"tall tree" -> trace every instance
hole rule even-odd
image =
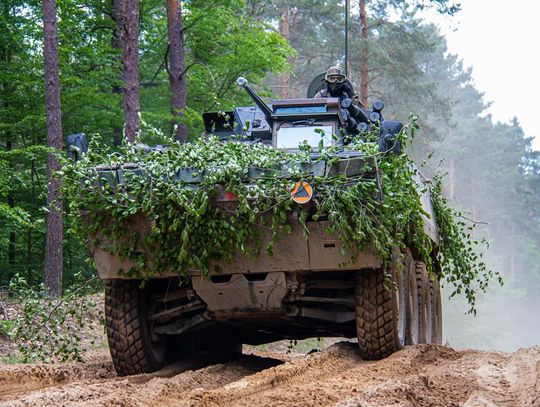
[[[187,100],[186,95],[185,66],[184,45],[183,24],[181,6],[180,0],[167,0],[167,12],[169,59],[169,68],[168,70],[171,96],[171,112],[173,117],[172,122],[175,139],[183,143],[187,141],[187,126],[182,121]]]
[[[13,41],[4,41],[0,46],[0,64],[7,66],[12,63],[13,55],[12,56]],[[1,88],[3,93],[6,97],[2,98],[0,106],[7,111],[10,109],[9,97],[13,92],[11,84],[8,80],[8,76],[2,76]],[[9,234],[8,262],[11,267],[15,264],[16,250],[16,234],[12,229]],[[7,23],[11,18],[10,6],[9,1],[4,1],[2,7],[2,16],[5,23]],[[5,131],[6,150],[11,151],[13,146],[13,136],[7,127]],[[7,203],[10,208],[14,208],[14,198],[12,193],[9,193],[7,197]]]
[[[122,0],[111,0],[111,11],[110,15],[114,25],[113,27],[111,39],[111,47],[115,55],[115,59],[120,57],[124,46],[123,43],[124,38],[123,27]],[[113,126],[113,144],[118,147],[121,143],[122,135],[122,130],[120,126]],[[113,93],[120,95],[122,92],[122,88],[117,82],[113,86]]]
[[[62,151],[61,103],[60,98],[60,86],[57,41],[56,12],[56,0],[43,0],[42,5],[44,36],[44,63],[47,145],[58,151]],[[54,173],[60,169],[60,165],[54,153],[49,153],[47,159],[47,175],[48,185],[45,246],[45,285],[51,295],[59,295],[61,291],[63,264],[63,242],[62,203],[59,197],[60,180]]]
[[[289,5],[283,2],[281,8],[281,16],[279,22],[279,31],[281,35],[285,40],[289,41],[291,37],[291,28],[293,31],[296,27],[296,22],[300,12],[298,7]],[[279,94],[281,98],[287,98],[291,97],[291,72],[287,69],[280,77]],[[289,55],[287,61],[292,68],[294,63],[294,59],[292,55]]]
[[[439,13],[444,14],[453,15],[460,9],[460,5],[452,0],[414,0],[406,2],[399,0],[370,0],[369,5],[371,6],[373,23],[369,24],[366,8],[367,0],[359,0],[361,37],[361,45],[362,49],[361,53],[360,74],[360,97],[361,103],[366,107],[368,103],[370,62],[369,49],[369,35],[370,29],[379,27],[388,21],[388,13],[390,9],[399,12],[408,13],[411,8],[421,10],[427,8],[435,8]]]
[[[308,85],[315,75],[325,71],[329,66],[334,65],[343,56],[341,43],[337,41],[343,41],[343,0],[246,0],[252,12],[252,16],[258,19],[263,19],[271,24],[271,27],[277,27],[280,35],[289,42],[291,46],[299,52],[288,53],[287,60],[289,67],[278,76],[269,78],[266,82],[281,98],[294,97],[302,97]]]
[[[41,210],[46,204],[47,193],[46,166],[47,161],[45,103],[34,95],[44,94],[42,4],[25,0],[0,0],[0,285],[6,285],[17,272],[36,285],[42,280],[45,260],[45,213]],[[247,18],[241,0],[227,0],[216,2],[195,1],[181,2],[182,8],[187,93],[188,100],[182,121],[194,135],[202,132],[201,112],[214,108],[227,110],[234,106],[251,103],[250,98],[233,84],[237,76],[244,75],[255,83],[261,83],[266,74],[284,69],[287,55],[292,51],[275,30],[271,31],[268,24]],[[58,59],[60,70],[63,134],[83,132],[88,134],[99,133],[106,144],[122,141],[124,120],[123,97],[123,43],[119,41],[126,32],[122,18],[124,0],[91,0],[84,3],[80,0],[56,0]],[[166,1],[140,3],[139,58],[141,106],[146,121],[160,132],[144,134],[146,143],[165,143],[160,134],[169,133],[171,118],[170,84],[166,68],[167,30]],[[64,237],[62,281],[64,286],[72,282],[75,273],[89,276],[94,271],[86,265],[87,250],[69,233],[68,220],[63,218]]]
[[[139,26],[139,0],[126,0],[122,2],[124,35],[123,42],[123,67],[124,89],[125,134],[128,141],[133,142],[140,131],[140,121],[139,117],[140,109],[139,76],[139,48],[138,44]]]
[[[366,0],[360,0],[360,21],[361,27],[362,49],[361,56],[362,54],[362,62],[360,68],[361,73],[360,80],[360,101],[363,105],[367,107],[368,101],[368,58],[369,54],[368,41],[368,28],[367,23],[366,4]]]

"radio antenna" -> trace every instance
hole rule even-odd
[[[348,29],[349,9],[349,0],[345,0],[345,46],[344,65],[345,75],[348,76]]]

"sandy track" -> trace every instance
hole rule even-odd
[[[85,363],[47,364],[23,365],[0,365],[0,402],[10,395],[27,393],[32,390],[55,386],[74,381],[88,379],[113,379],[116,375],[108,351],[92,351],[86,358]]]
[[[339,343],[317,353],[295,358],[270,352],[246,355],[235,361],[201,367],[199,362],[189,361],[178,363],[154,374],[118,378],[114,376],[110,362],[105,355],[96,356],[85,364],[10,366],[0,367],[0,405],[13,406],[90,406],[306,406],[381,406],[385,405],[414,406],[540,406],[540,347],[520,350],[514,353],[467,351],[455,351],[447,347],[428,345],[409,347],[382,361],[370,362],[359,360],[354,344]]]

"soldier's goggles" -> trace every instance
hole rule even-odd
[[[342,83],[346,81],[345,77],[341,76],[330,76],[325,80],[329,83],[336,84],[338,83]]]

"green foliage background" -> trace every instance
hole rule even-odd
[[[41,282],[43,269],[45,180],[45,125],[43,91],[41,4],[36,2],[5,0],[0,7],[0,143],[2,147],[0,154],[0,285],[5,285],[18,272],[36,287]],[[264,21],[255,21],[248,16],[244,2],[237,0],[215,2],[191,1],[184,4],[184,13],[188,102],[186,117],[190,138],[197,139],[203,130],[201,113],[208,110],[222,110],[237,105],[250,104],[249,97],[232,85],[240,74],[255,82],[261,82],[269,72],[277,73],[286,68],[286,56],[294,52],[284,39]],[[111,145],[122,131],[123,119],[122,95],[114,90],[121,85],[121,56],[111,46],[114,22],[111,18],[111,2],[58,0],[59,55],[61,70],[61,86],[63,131],[64,135],[83,132],[89,135],[99,133],[106,143]],[[142,119],[150,126],[171,134],[168,76],[164,62],[167,50],[167,32],[165,2],[141,1],[140,63]],[[65,264],[64,283],[68,287],[76,273],[94,274],[86,263],[87,251],[69,232],[70,226],[68,222],[64,239]]]

